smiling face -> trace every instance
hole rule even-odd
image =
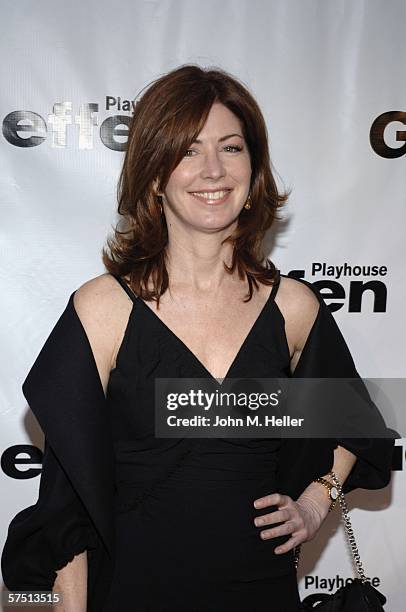
[[[180,223],[196,230],[211,232],[227,228],[236,221],[245,203],[249,193],[251,173],[250,156],[239,119],[226,107],[220,103],[213,103],[204,126],[197,138],[190,146],[184,157],[172,173],[163,194],[163,199],[168,225]]]

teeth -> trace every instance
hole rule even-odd
[[[192,192],[192,195],[194,195],[202,197],[206,199],[210,199],[215,200],[220,199],[224,197],[228,191],[224,190],[220,191],[212,192]]]

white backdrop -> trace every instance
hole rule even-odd
[[[115,115],[130,116],[124,101],[133,99],[144,85],[168,70],[188,62],[222,67],[244,80],[259,101],[269,129],[271,156],[281,184],[294,189],[270,248],[271,257],[284,273],[299,269],[308,281],[335,281],[334,289],[343,291],[335,317],[346,338],[362,377],[404,378],[405,305],[404,270],[405,243],[406,83],[402,69],[406,56],[406,1],[369,0],[122,0],[118,5],[102,0],[62,2],[58,0],[2,0],[0,115],[3,126],[1,145],[1,346],[0,433],[1,471],[0,543],[2,547],[10,519],[22,508],[35,502],[39,488],[38,464],[33,464],[32,446],[42,448],[42,435],[22,396],[21,384],[72,292],[86,280],[104,272],[99,252],[116,218],[115,191],[126,135],[113,135]],[[404,440],[399,440],[398,458],[391,485],[377,492],[358,490],[349,495],[352,516],[367,574],[379,581],[391,612],[403,610],[405,591],[403,572],[406,560]],[[352,575],[341,530],[337,530],[338,513],[331,513],[315,541],[305,545],[301,563],[301,595],[338,588],[325,581]],[[368,270],[335,278],[326,270],[314,271],[313,264],[387,267],[375,276],[368,276]],[[372,290],[366,292],[357,312],[355,281],[378,281],[375,308]],[[17,457],[11,446],[29,444]],[[370,130],[378,117],[378,128]]]

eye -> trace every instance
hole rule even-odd
[[[184,155],[184,157],[191,157],[192,155],[195,151],[194,149],[190,149],[186,150],[186,151]]]
[[[223,148],[226,150],[228,150],[228,152],[238,152],[242,151],[242,146],[236,145],[227,145]]]

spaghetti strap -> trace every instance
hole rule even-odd
[[[133,302],[139,297],[133,292],[123,278],[115,274],[111,274],[119,283]],[[276,295],[277,291],[279,287],[281,275],[278,269],[274,280],[273,285],[270,296],[270,300],[274,299]]]
[[[271,300],[275,298],[277,291],[279,287],[281,275],[280,272],[280,270],[277,270],[277,273],[273,283],[272,292],[271,290],[270,298]]]
[[[137,299],[137,297],[133,291],[130,288],[123,278],[118,275],[114,274],[111,274],[119,283],[133,302]]]

